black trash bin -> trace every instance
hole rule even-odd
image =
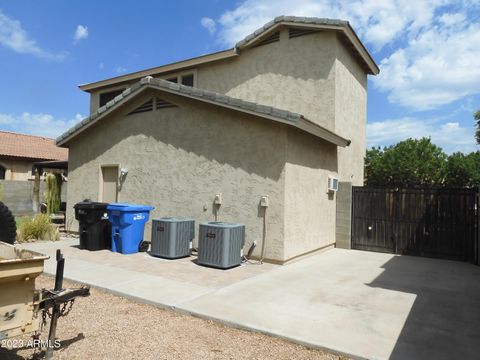
[[[80,248],[92,251],[106,249],[111,249],[111,224],[106,216],[108,203],[103,203],[88,201],[83,201],[74,205],[75,213],[75,217],[79,222]]]

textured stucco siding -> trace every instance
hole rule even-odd
[[[0,161],[0,165],[6,169],[5,176],[5,180],[15,180],[26,181],[32,178],[32,171],[33,161],[2,158]]]
[[[259,203],[261,195],[268,195],[270,200],[267,222],[269,237],[266,253],[269,259],[284,260],[284,216],[285,160],[286,156],[285,135],[286,127],[263,120],[242,115],[235,112],[171,96],[161,96],[179,105],[179,108],[171,108],[127,116],[124,115],[148,99],[146,95],[87,130],[69,143],[70,151],[68,204],[68,217],[73,218],[72,205],[85,198],[98,199],[100,165],[115,164],[130,169],[119,193],[119,201],[154,205],[153,217],[169,216],[190,217],[199,222],[214,220],[213,203],[215,194],[221,193],[224,200],[218,215],[218,220],[240,222],[246,225],[246,250],[251,242],[256,241],[258,245],[253,255],[259,256],[262,242],[263,224]],[[150,239],[150,221],[145,232],[146,239]]]
[[[352,182],[339,182],[339,187],[336,196],[336,247],[341,248],[347,249],[351,249],[351,226],[352,218],[351,220],[352,212]]]
[[[364,160],[366,149],[367,76],[365,72],[352,57],[350,53],[340,41],[337,44],[337,57],[335,69],[335,132],[340,135],[351,140],[350,146],[343,148],[338,147],[338,161],[339,167],[338,171],[340,180],[351,182],[356,186],[363,186]]]
[[[0,180],[0,201],[4,202],[7,205],[14,216],[32,215],[39,209],[33,206],[34,181],[14,180]],[[47,186],[46,182],[43,179],[40,183],[40,189],[39,194],[40,198],[40,202],[46,202]],[[67,200],[67,194],[68,182],[63,182],[61,189],[61,201],[63,202]]]
[[[288,132],[287,153],[287,161],[285,181],[286,185],[285,196],[285,257],[289,259],[335,243],[335,212],[336,206],[334,194],[327,193],[327,185],[328,175],[336,175],[337,169],[337,159],[336,146],[319,140],[309,135],[293,129]]]
[[[329,129],[334,130],[335,102],[335,71],[336,37],[334,32],[322,32],[290,39],[288,35],[288,29],[283,29],[280,34],[280,41],[242,51],[241,55],[235,59],[204,66],[198,68],[197,87],[206,89],[242,99],[276,107],[286,110],[299,113],[311,120]]]

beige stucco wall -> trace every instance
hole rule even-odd
[[[334,32],[325,31],[292,39],[288,39],[288,29],[283,29],[278,42],[245,50],[238,57],[200,66],[191,70],[196,71],[195,86],[239,98],[296,112],[350,140],[350,147],[339,148],[287,127],[262,123],[233,112],[196,104],[173,97],[182,107],[124,118],[121,113],[109,122],[119,124],[119,130],[114,130],[115,125],[100,125],[80,138],[92,137],[92,145],[85,146],[81,139],[71,142],[69,205],[84,198],[97,199],[100,164],[118,164],[131,170],[119,196],[119,201],[142,202],[157,206],[153,216],[173,215],[194,217],[197,221],[212,220],[212,203],[215,193],[222,192],[224,200],[219,219],[245,222],[247,226],[247,242],[257,241],[257,257],[261,248],[262,212],[257,208],[260,195],[269,195],[271,207],[267,211],[267,258],[282,261],[333,243],[335,238],[335,196],[326,192],[328,175],[337,175],[341,180],[362,186],[365,150],[367,75]],[[98,93],[92,95],[91,110],[98,108]],[[272,177],[263,175],[269,166],[274,166],[276,175]],[[145,102],[144,98],[136,100],[137,106]],[[159,126],[159,121],[167,126],[168,131]],[[239,125],[241,130],[232,138]],[[202,211],[206,202],[208,211]],[[236,144],[233,151],[228,145]],[[131,119],[142,119],[137,123]]]
[[[198,72],[197,86],[203,88],[246,100],[260,103],[299,113],[311,120],[329,129],[334,130],[335,102],[335,71],[336,37],[334,32],[321,32],[305,36],[289,39],[288,34],[288,29],[284,28],[280,33],[280,41],[242,51],[239,57],[229,60],[199,67]]]
[[[238,113],[171,96],[161,96],[178,104],[180,108],[171,108],[128,116],[124,115],[148,99],[141,97],[70,142],[68,208],[67,218],[74,218],[72,206],[77,202],[86,198],[97,200],[99,185],[99,172],[102,164],[117,164],[130,170],[119,193],[119,201],[146,204],[156,206],[152,217],[171,216],[191,217],[198,222],[213,220],[213,201],[215,194],[222,193],[223,201],[219,214],[218,220],[240,222],[246,225],[246,250],[251,242],[256,241],[258,245],[254,254],[260,256],[263,227],[262,212],[258,209],[261,195],[268,195],[270,200],[267,220],[268,238],[267,257],[280,261],[284,259],[284,202],[286,145],[285,126],[273,124],[269,121],[245,116]],[[150,240],[150,221],[144,235]]]
[[[23,160],[7,158],[2,158],[0,161],[0,165],[6,168],[5,180],[15,180],[26,181],[33,178],[32,175],[32,170],[33,162],[28,160]]]
[[[285,196],[285,255],[287,259],[333,244],[335,240],[335,217],[336,205],[334,193],[327,193],[327,185],[328,175],[337,175],[337,159],[336,146],[294,129],[288,131],[287,154],[287,162],[285,180],[286,185]]]
[[[337,58],[335,64],[335,132],[340,135],[351,140],[350,146],[343,148],[338,147],[338,171],[340,180],[350,182],[358,186],[363,185],[364,160],[366,148],[367,76],[365,72],[353,58],[342,42],[337,41]]]

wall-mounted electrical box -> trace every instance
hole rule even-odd
[[[217,205],[221,205],[222,203],[222,194],[216,194],[214,200],[214,204]]]
[[[267,208],[269,205],[269,200],[268,196],[262,196],[260,200],[260,206],[264,208]]]

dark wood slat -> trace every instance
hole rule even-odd
[[[476,189],[379,189],[359,187],[353,187],[352,220],[352,248],[359,249],[466,261],[475,262],[478,237],[476,208],[478,199]]]

